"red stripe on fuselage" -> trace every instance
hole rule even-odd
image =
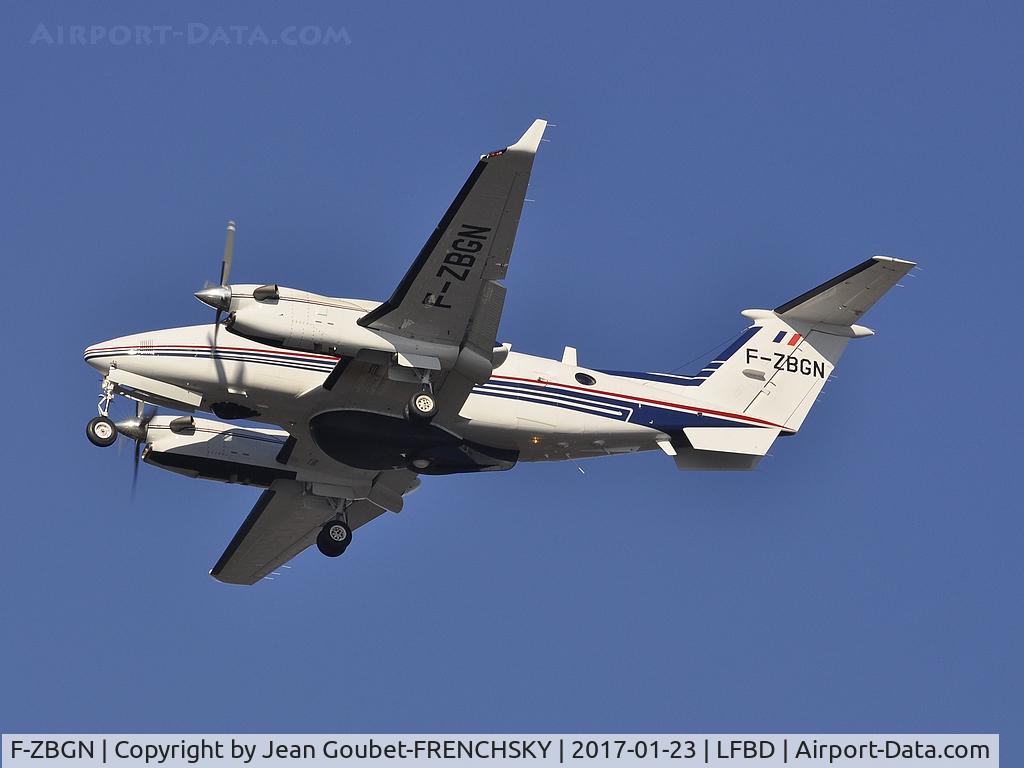
[[[305,353],[282,350],[232,347],[218,345],[217,347],[197,345],[153,344],[145,347],[138,345],[134,345],[114,347],[103,347],[87,348],[86,353],[91,354],[107,351],[111,352],[135,349],[139,350],[166,349],[214,350],[249,352],[261,354],[273,354],[298,357],[314,358],[327,361],[336,361],[342,359],[338,356],[324,355],[313,353]]]

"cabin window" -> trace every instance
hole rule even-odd
[[[576,381],[584,385],[588,386],[592,386],[596,384],[596,379],[588,374],[580,372],[575,375]]]

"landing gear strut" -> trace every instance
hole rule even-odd
[[[347,523],[340,519],[331,521],[324,525],[316,539],[317,546],[321,553],[329,557],[337,557],[344,553],[351,541],[352,532]]]
[[[104,376],[101,385],[101,393],[97,407],[99,415],[105,417],[109,417],[109,407],[115,395],[115,390],[114,383],[108,377]]]
[[[117,432],[114,423],[109,417],[109,410],[110,404],[114,397],[114,384],[105,376],[101,386],[102,390],[97,408],[99,415],[88,422],[86,429],[87,438],[95,445],[101,447],[108,447],[114,444],[117,438]]]

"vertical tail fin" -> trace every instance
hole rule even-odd
[[[701,398],[735,411],[779,427],[786,432],[796,432],[837,364],[849,340],[854,334],[867,335],[867,328],[859,332],[849,328],[841,335],[785,321],[773,312],[766,310],[747,310],[743,314],[754,321],[744,344],[729,357],[701,387]]]
[[[747,310],[742,313],[754,322],[727,358],[708,365],[717,366],[700,388],[701,399],[771,424],[790,434],[799,429],[836,365],[850,339],[873,335],[873,331],[855,323],[879,298],[915,266],[912,262],[876,256],[774,310]]]

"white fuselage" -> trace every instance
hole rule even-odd
[[[559,460],[625,453],[658,448],[658,440],[684,426],[729,424],[750,427],[758,420],[717,410],[693,397],[692,377],[639,378],[647,374],[614,374],[565,364],[555,360],[511,352],[486,383],[476,386],[460,412],[459,434],[467,439],[495,447],[519,450],[520,461]],[[308,407],[299,403],[299,395],[319,389],[338,361],[338,355],[288,350],[243,338],[222,327],[216,329],[210,324],[159,330],[113,339],[87,348],[86,361],[103,374],[116,370],[175,387],[195,395],[197,410],[208,411],[218,402],[240,403],[256,412],[250,420],[285,426],[310,418]],[[345,408],[345,392],[335,390],[333,408]]]

